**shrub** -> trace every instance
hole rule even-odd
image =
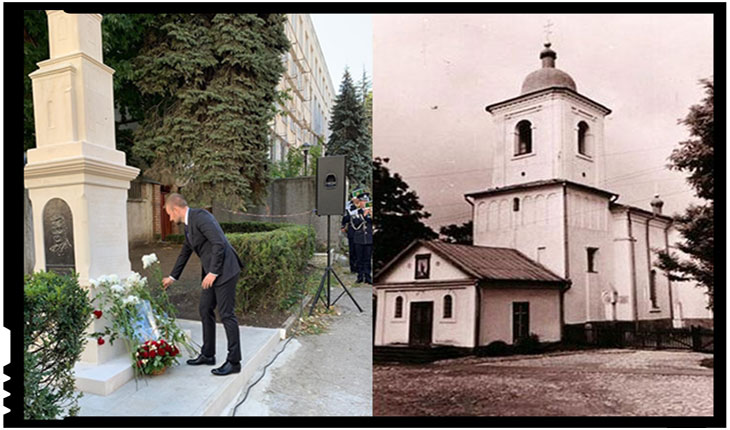
[[[85,330],[92,318],[92,310],[87,292],[78,285],[77,274],[65,276],[44,272],[38,272],[24,277],[24,419],[55,419],[62,415],[74,416],[79,412],[78,399],[81,395],[74,393],[74,380],[73,367],[80,357],[86,341]]]
[[[293,224],[265,222],[243,221],[245,222],[236,222],[220,223],[222,230],[226,233],[252,233],[273,231],[285,227],[294,225]]]
[[[165,241],[168,242],[177,244],[181,244],[184,242],[185,238],[184,234],[169,234],[167,235],[166,236]]]
[[[508,355],[512,353],[512,347],[506,343],[502,341],[494,341],[485,346],[477,348],[476,353],[477,356],[504,356]]]
[[[515,352],[522,354],[534,354],[540,352],[540,344],[539,337],[536,333],[532,333],[528,336],[519,338],[515,341],[514,348],[515,346]]]
[[[253,233],[231,233],[225,234],[244,264],[237,287],[236,302],[236,311],[246,313],[251,310],[264,311],[275,307],[282,310],[287,309],[291,295],[305,283],[304,269],[314,253],[315,241],[315,233],[311,227],[288,224],[273,224],[277,226],[276,230]]]

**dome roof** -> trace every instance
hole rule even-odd
[[[555,60],[557,56],[555,52],[550,49],[550,43],[545,43],[545,49],[539,54],[542,61],[542,68],[532,72],[525,78],[522,85],[521,94],[525,94],[539,90],[554,87],[568,88],[577,92],[575,81],[565,72],[559,69],[555,68]]]

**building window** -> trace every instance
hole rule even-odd
[[[430,260],[431,254],[423,254],[415,256],[415,279],[430,279]]]
[[[596,267],[596,256],[598,249],[599,248],[592,248],[590,247],[586,249],[587,253],[587,271],[593,273],[597,272]]]
[[[585,121],[581,121],[578,125],[578,152],[582,155],[589,156],[587,145],[589,125]]]
[[[400,296],[398,296],[395,301],[395,309],[394,318],[402,318],[403,314],[403,298]]]
[[[517,212],[518,211],[520,210],[520,202],[519,198],[515,197],[513,200],[513,211]]]
[[[529,336],[529,302],[513,302],[513,342],[521,338],[525,338]]]
[[[652,309],[658,309],[657,301],[656,288],[656,270],[650,270],[649,287],[649,297]]]
[[[516,141],[515,144],[515,155],[520,155],[527,154],[532,152],[532,124],[526,120],[522,120],[516,125],[515,134]]]
[[[448,319],[452,318],[453,298],[450,294],[444,297],[443,306],[443,317],[444,319]]]

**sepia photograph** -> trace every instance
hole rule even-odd
[[[713,406],[713,108],[713,15],[577,14],[412,14],[374,16],[373,129],[374,183],[376,197],[373,410],[375,416],[713,416]]]

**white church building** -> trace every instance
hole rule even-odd
[[[526,76],[519,96],[486,106],[495,124],[492,188],[464,195],[472,207],[473,227],[473,246],[416,241],[375,274],[375,345],[447,345],[472,348],[499,340],[509,343],[534,332],[542,342],[560,341],[567,326],[614,321],[636,323],[643,326],[680,327],[702,320],[707,323],[712,318],[703,289],[670,281],[664,272],[654,267],[657,249],[670,249],[679,238],[670,217],[662,214],[662,202],[657,195],[651,202],[652,211],[617,203],[618,195],[601,188],[605,173],[604,119],[612,110],[578,92],[573,78],[555,67],[556,54],[548,42],[540,55],[542,67]]]

